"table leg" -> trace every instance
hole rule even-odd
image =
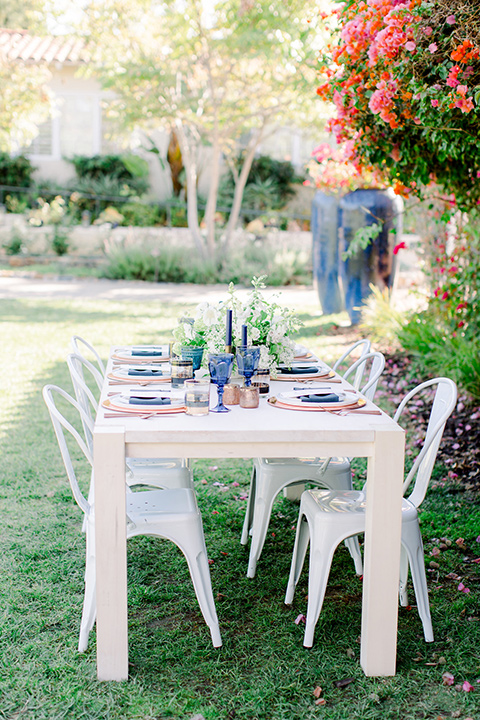
[[[375,434],[374,455],[368,459],[366,517],[361,645],[360,662],[367,676],[386,676],[395,674],[398,607],[402,488],[404,477],[404,433],[399,429],[378,428]]]
[[[99,680],[125,680],[128,676],[127,588],[126,561],[126,497],[125,474],[125,440],[123,428],[100,428],[94,432],[94,471],[96,558],[97,644],[97,675]]]

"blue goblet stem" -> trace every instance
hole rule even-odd
[[[224,384],[217,386],[218,401],[217,405],[214,409],[214,411],[219,412],[228,412],[231,410],[223,404]]]

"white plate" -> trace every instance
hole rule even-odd
[[[282,372],[281,368],[278,369],[277,379],[287,379],[293,381],[297,381],[303,379],[308,379],[318,377],[328,377],[330,372],[331,372],[329,368],[321,363],[304,361],[304,362],[295,361],[288,367],[303,368],[312,368],[317,367],[317,369],[307,373],[292,373]]]
[[[161,345],[137,346],[116,348],[112,354],[112,358],[119,360],[137,363],[167,362],[170,358],[170,346],[166,344],[167,345]],[[146,354],[137,355],[133,353],[137,350],[145,351]],[[155,351],[161,351],[162,355],[155,354]],[[153,354],[147,354],[149,350]]]
[[[146,412],[150,411],[154,412],[161,411],[168,412],[179,408],[184,407],[184,402],[183,393],[182,396],[164,391],[136,391],[133,390],[128,393],[122,394],[109,398],[109,405],[112,409],[125,411]],[[153,397],[170,398],[171,403],[167,405],[159,404],[144,404],[140,403],[130,404],[130,397],[143,398],[141,397],[149,398]]]
[[[171,370],[170,365],[159,368],[158,365],[147,364],[143,364],[139,366],[135,365],[131,365],[120,367],[116,367],[108,374],[109,379],[134,383],[141,382],[169,382],[171,378]],[[128,371],[133,369],[146,372],[139,375],[130,375]],[[147,370],[152,370],[156,371],[154,375],[148,374]]]

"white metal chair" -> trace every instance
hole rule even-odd
[[[352,356],[356,356],[359,350],[360,354],[357,359],[361,359],[365,355],[370,352],[371,348],[370,340],[365,338],[357,341],[347,348],[344,352],[336,361],[332,367],[332,369],[344,375],[348,372],[352,364],[354,364],[355,360],[352,363]],[[353,384],[357,390],[360,386],[363,378],[364,366],[359,365],[356,374]],[[342,370],[341,369],[345,364],[348,361],[348,366]]]
[[[146,485],[158,488],[175,488],[182,487],[193,488],[193,474],[185,460],[167,458],[159,459],[126,458],[127,472],[127,482],[129,486]],[[88,417],[92,421],[92,412],[96,414],[98,407],[98,401],[91,388],[87,383],[85,376],[92,378],[92,385],[100,391],[104,381],[96,367],[82,356],[77,354],[70,354],[67,358],[67,362],[75,392],[76,399]],[[90,452],[93,453],[93,435],[90,429],[92,422],[87,426],[83,423],[85,436]]]
[[[78,335],[73,335],[71,339],[71,345],[73,353],[82,356],[87,360],[89,359],[85,354],[85,350],[93,357],[100,373],[103,379],[106,373],[106,368],[97,350],[89,343],[85,339]]]
[[[304,646],[311,647],[313,643],[314,631],[322,607],[334,550],[342,540],[352,537],[365,530],[365,492],[369,492],[366,485],[363,491],[308,490],[302,494],[296,537],[285,601],[286,605],[292,602],[296,585],[300,576],[309,542],[310,546],[308,601]],[[435,378],[421,384],[408,393],[400,404],[394,416],[397,422],[407,404],[426,388],[436,387],[423,445],[406,477],[403,488],[405,493],[415,477],[414,489],[402,503],[402,543],[399,592],[401,605],[405,607],[408,603],[406,587],[408,572],[410,566],[419,614],[423,625],[425,640],[430,643],[434,640],[429,606],[422,539],[419,526],[417,509],[425,496],[446,422],[456,404],[457,390],[454,382],[446,378]]]
[[[139,535],[152,535],[167,539],[175,543],[185,555],[201,612],[210,630],[213,645],[218,648],[222,644],[212,590],[201,517],[193,490],[189,488],[144,491],[137,493],[126,493],[126,525],[127,539]],[[95,621],[96,613],[95,584],[95,526],[93,501],[85,498],[79,486],[66,441],[65,430],[73,436],[87,460],[92,466],[92,457],[89,447],[75,428],[58,409],[54,397],[73,406],[82,419],[82,424],[90,425],[91,421],[78,402],[62,389],[48,384],[43,390],[43,395],[49,411],[74,498],[85,515],[86,523],[86,553],[85,592],[78,648],[81,653],[86,650],[89,634]]]
[[[352,489],[352,480],[350,462],[348,458],[307,459],[291,458],[263,458],[254,460],[249,494],[241,539],[242,544],[246,545],[250,534],[251,543],[247,573],[247,577],[251,578],[255,576],[257,563],[262,551],[267,532],[274,500],[282,490],[293,485],[299,485],[303,488],[305,482],[332,489],[343,490]],[[363,354],[347,371],[343,377],[348,380],[352,376],[354,387],[359,388],[354,384],[361,381],[366,364],[371,364],[368,380],[361,392],[369,401],[373,399],[379,379],[385,365],[384,355],[375,352]],[[362,575],[362,561],[357,538],[346,543],[355,563],[356,573]]]

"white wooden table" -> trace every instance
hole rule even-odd
[[[262,398],[259,409],[232,408],[229,414],[211,413],[207,416],[166,415],[146,420],[137,418],[105,418],[101,408],[95,425],[94,446],[97,587],[97,673],[100,680],[125,680],[128,676],[128,661],[125,493],[125,457],[227,458],[341,456],[368,457],[366,522],[360,662],[367,676],[395,675],[402,492],[404,457],[404,431],[386,415],[361,415],[335,416],[329,413],[292,411],[273,407]],[[271,394],[288,389],[290,384],[272,383]],[[102,398],[112,389],[105,385]],[[244,573],[246,568],[238,567],[238,573]]]

